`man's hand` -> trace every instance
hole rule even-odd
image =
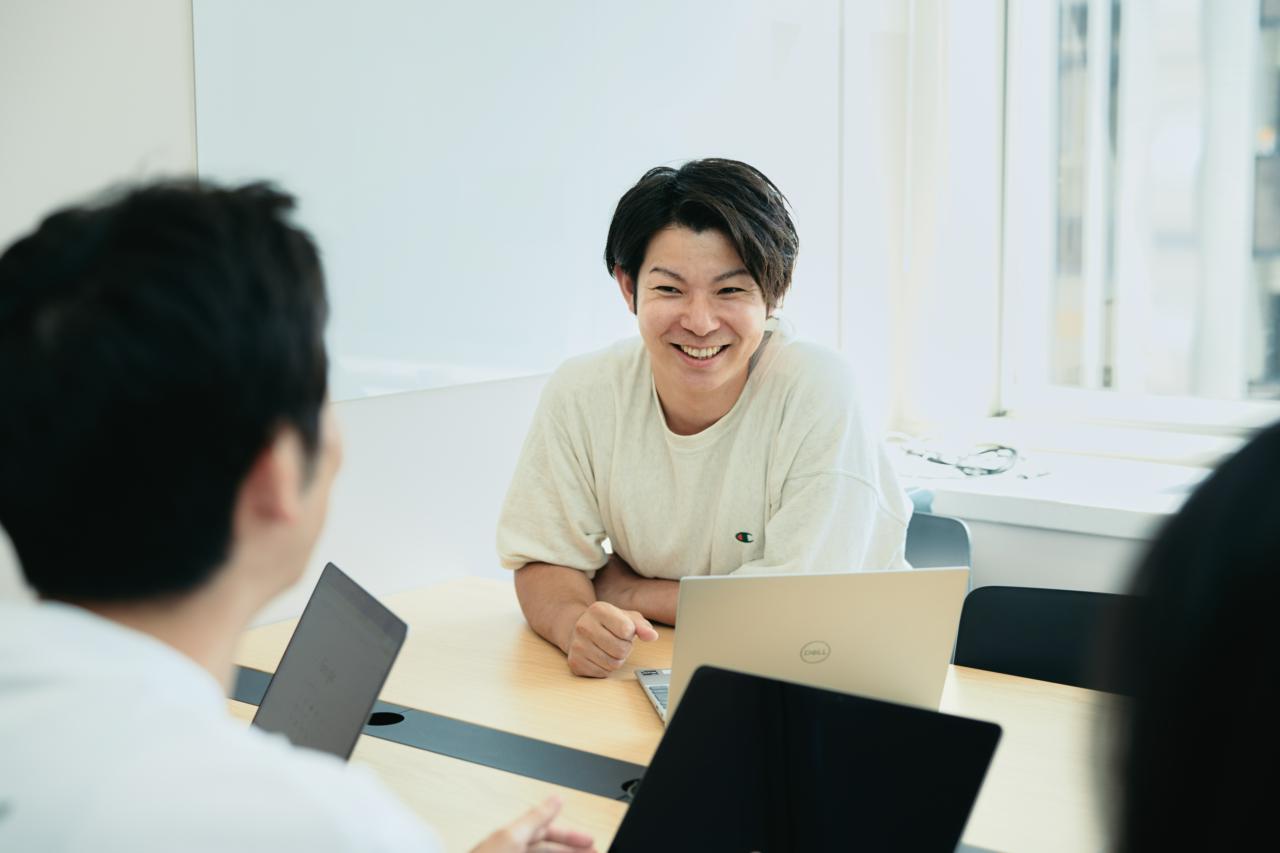
[[[562,808],[558,797],[552,796],[510,824],[495,832],[474,849],[472,853],[567,853],[574,851],[594,853],[595,848],[591,837],[583,833],[551,826],[551,822]]]
[[[583,612],[574,625],[566,644],[569,668],[575,675],[591,677],[606,677],[623,665],[632,650],[635,640],[650,641],[658,639],[658,633],[640,612],[624,610],[604,601],[596,601]]]
[[[571,671],[579,676],[605,677],[619,668],[629,655],[636,639],[647,641],[657,639],[657,633],[641,608],[622,608],[598,599],[592,581],[581,571],[551,564],[531,563],[516,571],[515,586],[518,600],[529,624],[540,636],[559,647],[566,654]],[[669,581],[648,581],[649,583],[666,584],[675,589],[676,583]]]

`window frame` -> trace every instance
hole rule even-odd
[[[997,414],[1031,422],[1073,422],[1240,436],[1280,418],[1280,401],[1238,400],[1160,395],[1127,389],[1122,381],[1115,390],[1051,385],[1047,340],[1050,301],[1055,274],[1057,147],[1058,3],[1039,0],[1006,0],[1003,204],[1000,385]],[[1087,299],[1098,299],[1106,272],[1105,239],[1098,215],[1088,216],[1107,195],[1109,158],[1103,156],[1107,142],[1105,119],[1108,67],[1089,69],[1090,105],[1087,133],[1086,212],[1083,265]],[[1230,257],[1229,241],[1253,230],[1227,219],[1209,231],[1205,253],[1216,250],[1215,258]],[[1085,329],[1086,375],[1097,379],[1099,321],[1095,315]],[[1208,139],[1205,169],[1229,168],[1236,153]],[[1110,27],[1089,26],[1089,56],[1105,55],[1110,49]],[[1089,0],[1091,22],[1110,15],[1110,0]],[[1117,212],[1116,243],[1126,239],[1126,215],[1132,223],[1132,213]],[[1141,341],[1123,340],[1125,318],[1117,318],[1117,350]],[[1231,192],[1241,192],[1239,174],[1229,173],[1220,179]],[[1130,283],[1123,263],[1116,263],[1117,290]],[[1250,275],[1247,253],[1236,266],[1236,275]],[[1239,205],[1239,195],[1219,201],[1210,192],[1210,203]],[[1239,107],[1225,116],[1238,133]],[[1221,340],[1231,334],[1230,322],[1215,331]],[[1242,296],[1222,311],[1244,310]],[[1205,122],[1224,121],[1223,115],[1207,112]],[[1251,71],[1254,56],[1240,60]],[[1256,23],[1256,3],[1245,4],[1252,12]]]

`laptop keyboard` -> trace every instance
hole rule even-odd
[[[666,686],[653,685],[648,688],[650,692],[664,711],[667,709],[669,688]]]

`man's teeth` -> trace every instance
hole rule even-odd
[[[706,359],[712,357],[720,352],[724,347],[723,345],[719,346],[704,348],[695,348],[683,345],[680,345],[680,349],[686,354],[694,358],[701,359]]]

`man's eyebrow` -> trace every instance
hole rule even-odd
[[[749,276],[752,274],[744,267],[740,267],[720,274],[713,279],[713,283],[718,283],[728,279],[744,275]],[[680,274],[666,268],[659,266],[655,266],[650,269],[650,273],[660,273],[675,279],[683,283],[686,280]]]
[[[743,267],[725,272],[717,276],[712,282],[718,283],[728,279],[743,275],[750,276],[751,272],[744,267]]]

